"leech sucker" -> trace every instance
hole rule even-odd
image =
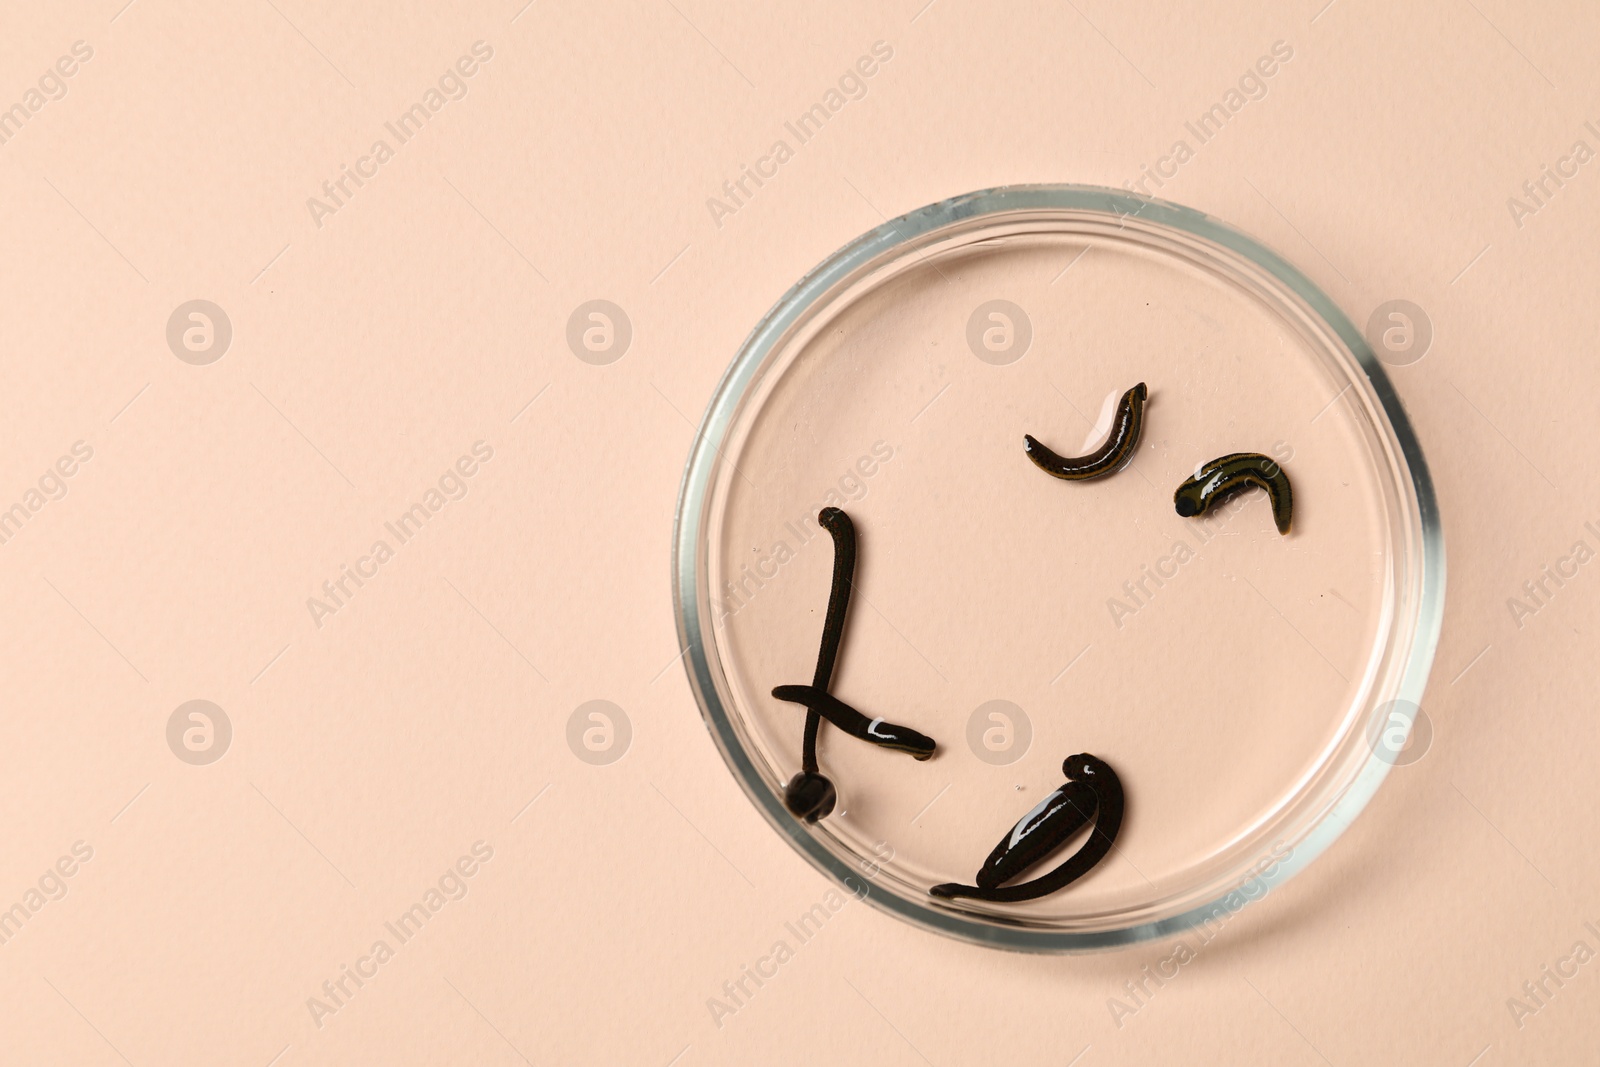
[[[931,887],[930,894],[947,899],[966,898],[1003,903],[1032,900],[1060,890],[1088,872],[1110,852],[1124,815],[1124,796],[1119,777],[1109,765],[1090,754],[1077,754],[1064,761],[1063,770],[1069,781],[1019,821],[986,860],[974,886],[948,883]],[[1051,872],[1030,881],[1004,887],[998,884],[1024,872],[1070,839],[1093,814],[1094,826],[1085,844]]]
[[[1148,392],[1146,384],[1141,382],[1126,392],[1121,398],[1115,419],[1105,442],[1091,454],[1074,458],[1060,456],[1030,435],[1025,435],[1025,450],[1029,458],[1041,469],[1055,477],[1067,480],[1086,480],[1107,476],[1121,469],[1133,458],[1140,438]]]
[[[1235,453],[1217,458],[1202,465],[1193,476],[1181,484],[1174,494],[1175,508],[1178,515],[1188,517],[1203,515],[1219,502],[1251,486],[1261,487],[1269,494],[1275,526],[1280,534],[1286,535],[1290,532],[1292,520],[1292,490],[1288,475],[1276,461],[1260,453]]]
[[[776,699],[805,705],[809,710],[818,713],[838,728],[855,737],[886,748],[911,754],[920,761],[930,759],[936,749],[936,742],[918,731],[877,718],[870,718],[825,691],[812,686],[782,685],[771,690]]]

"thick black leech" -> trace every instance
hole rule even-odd
[[[1062,457],[1030,435],[1025,435],[1025,450],[1029,458],[1041,469],[1055,477],[1067,480],[1088,480],[1115,473],[1131,460],[1136,450],[1142,429],[1144,405],[1148,396],[1146,384],[1141,382],[1126,392],[1121,399],[1116,417],[1106,441],[1092,453],[1077,458]]]
[[[931,895],[951,899],[964,897],[1002,903],[1032,900],[1060,890],[1089,871],[1110,852],[1124,815],[1124,797],[1119,778],[1109,765],[1090,754],[1076,754],[1064,762],[1063,771],[1070,780],[1019,821],[992,852],[977,877],[978,885],[944,884],[930,888]],[[1094,825],[1086,844],[1051,872],[1031,881],[1003,887],[998,884],[1026,871],[1072,837],[1093,815]]]
[[[982,888],[995,888],[1022,875],[1035,866],[1088,823],[1096,811],[1097,803],[1093,788],[1087,782],[1069,781],[1050,794],[1018,822],[991,852],[975,878],[976,885]]]
[[[804,768],[790,780],[785,789],[785,805],[792,814],[812,824],[832,812],[838,795],[831,781],[819,771],[816,750],[818,733],[823,716],[850,734],[879,745],[910,753],[920,761],[932,757],[936,742],[913,730],[877,719],[870,719],[828,693],[847,615],[856,557],[856,541],[853,523],[842,509],[828,507],[819,512],[818,523],[832,535],[835,549],[833,576],[814,679],[812,686],[778,686],[772,691],[775,697],[807,706],[802,759]]]
[[[1290,532],[1292,520],[1292,490],[1288,476],[1276,461],[1260,453],[1235,453],[1220,457],[1202,465],[1195,475],[1181,484],[1174,494],[1175,509],[1178,515],[1185,517],[1203,515],[1219,502],[1251,486],[1260,487],[1269,493],[1275,525],[1280,534],[1286,535]]]

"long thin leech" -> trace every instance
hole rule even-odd
[[[930,894],[947,899],[968,898],[1000,903],[1030,901],[1058,891],[1084,875],[1109,854],[1122,823],[1125,801],[1119,777],[1107,763],[1089,754],[1077,754],[1064,761],[1063,770],[1071,780],[1058,791],[1062,802],[1051,805],[1054,795],[1015,825],[992,854],[978,878],[993,884],[968,886],[951,882],[931,887]],[[1085,844],[1051,872],[1030,881],[1000,888],[997,870],[1005,870],[1007,878],[1016,876],[1071,838],[1090,816],[1082,804],[1083,793],[1071,787],[1086,785],[1093,798],[1094,826]],[[1013,864],[1004,862],[1007,852],[1025,842],[1026,861]]]
[[[1141,382],[1122,395],[1114,422],[1105,442],[1095,451],[1080,457],[1062,457],[1030,435],[1025,435],[1025,450],[1029,458],[1041,469],[1055,477],[1067,480],[1088,480],[1109,475],[1123,468],[1135,454],[1142,429],[1144,406],[1148,396],[1146,384]]]
[[[1203,515],[1219,502],[1251,486],[1263,488],[1270,497],[1274,522],[1279,533],[1285,535],[1290,532],[1292,521],[1292,489],[1288,476],[1276,461],[1260,453],[1234,453],[1217,458],[1202,465],[1193,476],[1182,483],[1174,493],[1175,510],[1179,516],[1188,517]]]
[[[805,705],[813,713],[817,713],[848,734],[889,749],[910,753],[920,761],[930,759],[936,749],[936,741],[914,730],[877,718],[870,718],[827,692],[812,686],[784,685],[772,689],[772,695],[777,699]]]
[[[832,580],[813,684],[814,688],[825,691],[829,688],[837,658],[849,604],[856,558],[856,536],[852,520],[842,509],[827,507],[819,512],[818,523],[832,535],[835,551]],[[808,706],[804,732],[803,753],[803,769],[808,772],[818,772],[816,751],[821,715],[816,707]]]
[[[819,727],[824,716],[845,732],[872,743],[911,754],[920,761],[932,757],[936,742],[914,730],[878,719],[870,719],[828,692],[837,657],[848,610],[856,558],[856,541],[853,523],[843,510],[829,506],[819,513],[817,522],[831,533],[835,548],[833,575],[813,685],[777,686],[772,692],[775,698],[804,705],[807,709],[803,743],[802,770],[791,778],[784,790],[785,805],[793,815],[811,824],[830,814],[838,798],[832,781],[820,772],[816,752]]]

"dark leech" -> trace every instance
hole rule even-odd
[[[982,888],[995,888],[1024,874],[1074,835],[1093,818],[1097,805],[1093,788],[1087,782],[1069,781],[1050,794],[1018,822],[993,850],[976,876],[976,885]]]
[[[1219,502],[1251,486],[1261,487],[1269,494],[1275,525],[1280,534],[1286,535],[1290,532],[1292,519],[1292,490],[1288,476],[1276,461],[1260,453],[1234,453],[1217,458],[1202,465],[1194,476],[1182,483],[1173,495],[1177,515],[1188,517],[1203,515]]]
[[[840,508],[826,507],[819,512],[818,523],[830,533],[834,543],[835,555],[830,591],[813,682],[815,688],[828,690],[835,667],[849,604],[856,557],[856,537],[853,521]],[[804,770],[817,772],[816,746],[821,717],[817,710],[808,708],[805,725],[803,751]]]
[[[1142,429],[1144,406],[1148,396],[1147,384],[1140,382],[1122,396],[1114,422],[1105,442],[1091,454],[1074,458],[1060,456],[1030,435],[1025,435],[1025,450],[1029,458],[1041,469],[1055,477],[1067,480],[1087,480],[1110,475],[1125,466],[1134,456]]]
[[[807,707],[802,754],[803,769],[790,780],[785,789],[785,805],[792,814],[811,824],[829,815],[836,804],[837,792],[831,781],[819,771],[816,749],[821,720],[825,717],[846,732],[870,742],[909,753],[921,761],[933,756],[936,742],[913,730],[877,719],[870,719],[832,696],[828,691],[837,658],[850,600],[856,556],[856,538],[852,520],[839,508],[827,507],[818,514],[818,522],[833,538],[835,553],[833,575],[813,685],[776,686],[772,695],[781,700],[802,704]]]
[[[1107,763],[1090,754],[1076,754],[1063,762],[1063,772],[1070,780],[1039,804],[1012,828],[986,860],[973,887],[950,882],[930,888],[931,895],[947,899],[966,898],[1003,903],[1033,900],[1060,890],[1088,872],[1110,852],[1124,815],[1124,796],[1119,777]],[[1073,837],[1092,816],[1095,824],[1085,844],[1051,872],[1033,880],[1009,886],[1000,884],[1024,873]]]
[[[883,747],[911,754],[919,760],[929,760],[936,750],[936,742],[915,730],[888,722],[880,718],[871,719],[825,691],[812,686],[783,685],[772,689],[772,695],[777,699],[805,705],[848,734]]]

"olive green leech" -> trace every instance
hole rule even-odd
[[[1269,457],[1258,453],[1234,453],[1217,458],[1202,465],[1193,476],[1181,484],[1174,494],[1175,508],[1178,515],[1188,517],[1204,515],[1220,501],[1252,486],[1260,487],[1269,494],[1275,526],[1280,534],[1286,535],[1290,532],[1292,519],[1292,491],[1289,478],[1278,463]]]
[[[1025,435],[1025,450],[1028,456],[1040,469],[1057,478],[1079,481],[1107,476],[1121,469],[1132,459],[1138,445],[1144,419],[1143,412],[1148,395],[1147,385],[1141,382],[1122,395],[1114,422],[1105,442],[1091,454],[1074,458],[1060,456],[1030,435]]]
[[[813,685],[781,685],[772,690],[774,698],[803,705],[807,710],[803,740],[802,771],[793,776],[785,788],[785,804],[793,815],[811,824],[830,814],[838,795],[832,781],[820,772],[817,757],[817,737],[823,717],[847,733],[880,746],[908,753],[920,761],[930,759],[937,743],[917,731],[865,715],[833,696],[829,691],[849,606],[856,556],[856,537],[853,522],[843,510],[829,506],[818,514],[818,523],[831,534],[835,548],[833,575]]]

